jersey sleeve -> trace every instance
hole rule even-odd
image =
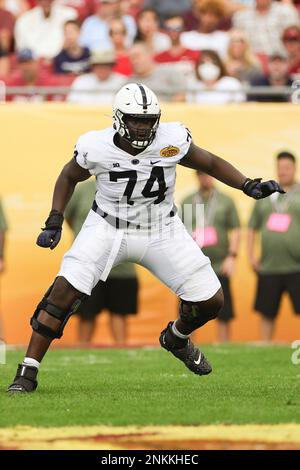
[[[188,153],[190,146],[192,142],[192,135],[190,131],[184,124],[180,123],[179,122],[178,137],[178,145],[180,149],[180,159],[181,159]]]
[[[162,157],[165,162],[172,164],[180,162],[187,154],[191,144],[192,140],[192,136],[188,128],[179,122],[171,123],[165,127],[163,139],[160,143],[161,143],[160,150],[160,157]]]
[[[83,136],[80,136],[75,146],[73,156],[78,165],[87,170],[93,175],[95,174],[94,169],[95,171],[95,162],[92,161],[92,152],[88,145],[83,141],[85,140]]]

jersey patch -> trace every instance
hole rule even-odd
[[[179,154],[180,150],[179,148],[175,146],[170,145],[160,150],[160,155],[163,157],[173,157]]]

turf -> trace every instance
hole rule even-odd
[[[44,360],[39,376],[40,386],[35,394],[10,396],[4,391],[14,376],[16,365],[23,357],[23,351],[8,352],[7,365],[0,365],[0,427],[17,425],[48,426],[85,425],[100,424],[110,425],[151,424],[182,424],[191,425],[217,423],[300,423],[300,365],[293,365],[291,361],[292,349],[287,346],[258,347],[252,346],[225,345],[221,346],[204,346],[204,351],[214,366],[213,374],[206,377],[194,376],[180,362],[165,351],[158,349],[120,350],[51,350]]]

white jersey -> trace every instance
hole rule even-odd
[[[150,227],[156,225],[158,221],[164,218],[170,214],[174,205],[174,192],[176,177],[176,164],[187,154],[192,140],[190,132],[184,125],[178,122],[160,123],[154,140],[147,148],[137,155],[133,156],[117,147],[114,142],[114,136],[116,132],[112,127],[98,131],[91,131],[79,137],[75,149],[74,157],[79,165],[96,177],[96,193],[95,200],[100,210],[114,217],[142,227]]]

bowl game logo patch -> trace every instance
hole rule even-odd
[[[180,149],[179,148],[175,146],[170,145],[166,147],[165,146],[162,150],[161,148],[160,155],[163,157],[173,157],[177,155],[180,151]]]

